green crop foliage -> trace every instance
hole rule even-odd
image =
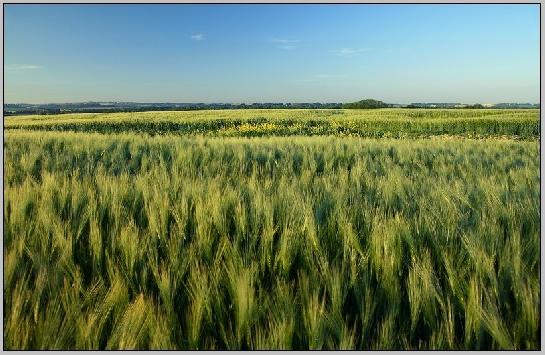
[[[540,349],[540,217],[539,112],[528,110],[379,110],[367,111],[333,110],[263,110],[259,112],[227,111],[9,117],[5,122],[4,173],[4,348],[9,349],[254,349]],[[343,128],[364,133],[340,137]],[[251,125],[261,125],[262,135]]]
[[[18,116],[6,118],[5,128],[9,130],[17,129],[108,133],[134,132],[152,134],[167,134],[232,137],[237,136],[255,137],[268,136],[307,136],[326,135],[383,138],[408,138],[450,135],[470,137],[495,137],[506,136],[524,139],[537,139],[539,135],[539,110],[471,110],[467,109],[449,110],[434,110],[378,109],[380,110],[231,110],[156,112],[90,114],[74,114],[43,116]]]

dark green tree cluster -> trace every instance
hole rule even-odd
[[[372,99],[365,99],[357,102],[343,104],[343,108],[350,109],[371,109],[386,108],[390,107],[390,105],[381,101],[376,100]]]
[[[466,106],[463,108],[470,109],[482,109],[486,108],[481,104],[477,103],[475,104]]]

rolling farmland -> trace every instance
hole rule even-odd
[[[4,346],[8,349],[480,349],[540,349],[540,122],[538,110],[412,110],[406,109],[336,110],[236,110],[12,116],[4,119]]]

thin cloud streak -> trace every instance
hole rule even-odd
[[[271,42],[285,44],[290,44],[299,43],[300,41],[301,40],[293,39],[283,39],[273,38],[271,41]]]
[[[40,65],[28,64],[8,64],[10,65],[6,65],[5,68],[7,71],[11,71],[30,70],[34,70],[43,68],[44,67]]]
[[[360,53],[369,50],[366,48],[340,48],[342,49],[338,49],[330,50],[329,52],[341,57],[351,57]]]
[[[286,39],[274,38],[270,40],[273,44],[274,43],[278,44],[277,48],[285,50],[292,50],[297,48],[298,47],[294,44],[300,43],[300,40],[296,39]]]
[[[191,35],[191,39],[197,41],[205,40],[204,39],[204,35],[200,33],[195,34]]]

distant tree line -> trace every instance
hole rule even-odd
[[[102,113],[125,112],[160,111],[218,110],[235,109],[339,109],[343,108],[350,109],[408,108],[424,108],[428,109],[439,108],[456,108],[479,109],[493,108],[497,109],[530,108],[540,108],[539,104],[521,103],[503,103],[492,105],[483,105],[478,103],[470,105],[458,103],[413,103],[406,105],[386,103],[375,99],[365,99],[350,103],[255,103],[248,104],[210,103],[146,103],[112,102],[105,103],[97,102],[54,104],[4,104],[4,116],[15,115],[42,114],[83,113]]]
[[[372,99],[365,99],[356,102],[343,104],[343,108],[350,109],[369,109],[388,108],[393,106],[393,105],[385,103],[381,101]]]
[[[70,103],[66,104],[4,104],[4,115],[41,114],[80,113],[84,113],[88,112],[95,113],[126,112],[161,111],[219,110],[232,109],[342,109],[343,103],[258,103],[246,104],[210,103],[212,104],[200,103],[178,103],[174,104],[164,103],[147,103],[143,104],[139,103]]]

